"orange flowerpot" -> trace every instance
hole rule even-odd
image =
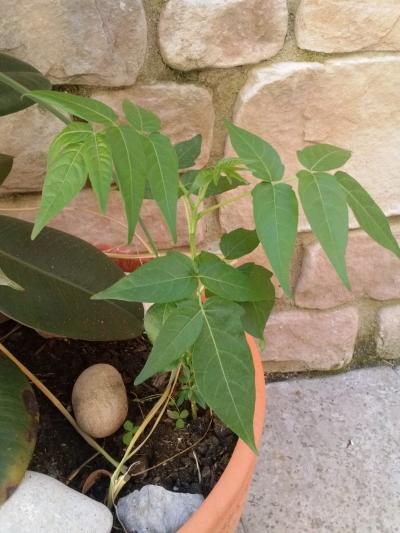
[[[178,531],[178,533],[234,533],[238,525],[246,501],[250,483],[255,469],[257,457],[243,441],[239,440],[228,464],[218,482],[200,507]],[[254,431],[256,444],[259,448],[264,424],[265,408],[265,388],[264,373],[261,358],[258,347],[254,338],[246,334],[247,341],[251,350],[255,371],[256,397],[254,419]],[[149,257],[125,258],[112,258],[126,271],[131,272],[145,262],[149,261]]]

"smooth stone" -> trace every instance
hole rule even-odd
[[[0,533],[110,533],[113,523],[113,517],[109,509],[104,505],[70,488],[51,477],[37,472],[28,471],[24,479],[16,491],[0,508]]]
[[[73,388],[72,395],[72,404],[76,420],[79,426],[87,433],[96,438],[101,438],[106,437],[116,432],[122,425],[127,418],[128,410],[128,402],[126,390],[121,374],[112,366],[108,364],[97,364],[91,366],[82,372],[76,381]]]
[[[129,533],[175,533],[189,518],[200,506],[204,500],[203,496],[198,494],[175,493],[167,490],[162,487],[154,485],[148,485],[139,490],[137,490],[126,496],[120,499],[117,505],[117,514],[119,519]]]

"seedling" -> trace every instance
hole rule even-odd
[[[131,442],[134,435],[138,430],[139,426],[134,425],[130,420],[126,420],[123,426],[124,431],[125,430],[123,435],[122,438],[123,443],[127,446],[129,446],[130,442]]]

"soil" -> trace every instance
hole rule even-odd
[[[163,384],[154,379],[138,387],[133,387],[133,381],[142,368],[150,349],[148,339],[143,336],[133,340],[121,342],[89,342],[66,339],[44,338],[31,329],[21,326],[3,341],[8,349],[43,382],[71,413],[71,394],[74,382],[83,370],[95,363],[109,363],[118,369],[122,375],[127,388],[129,399],[129,420],[138,426],[155,401],[152,397],[162,392]],[[174,421],[165,416],[137,458],[136,476],[129,481],[120,496],[149,484],[157,484],[174,491],[208,494],[219,479],[229,460],[237,440],[236,436],[206,410],[200,410],[197,420],[189,418],[184,429],[176,429]],[[36,449],[29,469],[47,474],[80,491],[90,474],[100,468],[112,472],[113,467],[99,455],[89,462],[71,479],[73,475],[95,452],[75,431],[66,420],[40,392],[36,391],[40,412],[40,425]],[[122,457],[126,446],[122,443],[123,428],[115,434],[99,443],[117,460]],[[105,501],[108,485],[108,477],[101,476],[87,494],[100,501]],[[0,326],[0,338],[17,326],[10,321]],[[113,532],[123,531],[116,520]],[[139,473],[161,463],[161,465],[142,474]],[[175,454],[185,451],[178,457],[171,459]]]

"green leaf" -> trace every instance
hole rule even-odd
[[[13,157],[5,154],[0,154],[0,185],[2,185],[7,177],[11,171],[13,164]]]
[[[301,171],[297,173],[299,180],[299,193],[302,205],[306,216],[314,233],[345,286],[350,290],[350,286],[347,274],[345,258],[348,236],[348,210],[346,202],[346,194],[333,176],[323,172],[313,173],[306,171]]]
[[[37,403],[32,389],[28,381],[18,368],[12,362],[0,354],[0,481],[0,505],[13,493],[24,476],[32,456],[35,447],[39,418]]]
[[[126,118],[133,128],[135,128],[138,132],[145,133],[159,132],[161,127],[161,122],[158,116],[151,112],[127,100],[123,100],[123,110]]]
[[[83,144],[70,145],[54,160],[48,169],[43,188],[40,206],[36,218],[32,234],[32,239],[34,239],[51,219],[61,212],[63,208],[75,198],[86,183],[87,171],[85,161],[83,155]]]
[[[106,139],[111,149],[114,166],[116,170],[116,178],[124,203],[128,227],[128,242],[131,242],[134,234],[144,196],[144,192],[146,171],[146,159],[144,151],[143,137],[132,128],[128,126],[114,126],[106,129]]]
[[[130,443],[133,437],[133,434],[130,432],[126,432],[128,433],[123,434],[122,439],[122,441],[125,446],[129,446]]]
[[[178,182],[178,159],[175,151],[169,139],[164,135],[155,133],[145,139],[145,151],[147,163],[147,178],[150,184],[151,192],[161,211],[169,228],[174,241],[176,243],[176,218],[178,194],[179,183]]]
[[[115,340],[135,337],[142,332],[142,323],[143,309],[141,305],[116,302],[95,302],[89,298],[98,291],[124,277],[123,272],[105,255],[89,244],[68,234],[46,227],[34,242],[30,240],[32,224],[13,218],[0,216],[0,263],[5,272],[12,274],[13,281],[24,287],[25,291],[16,291],[0,286],[0,312],[21,323],[36,329],[63,336],[83,340]]]
[[[352,210],[359,224],[369,236],[382,246],[393,252],[398,257],[400,257],[400,248],[392,232],[388,221],[380,208],[368,193],[356,180],[346,173],[338,171],[335,176],[340,186],[342,187],[346,194],[348,204]]]
[[[185,419],[188,418],[189,414],[188,410],[185,409],[180,412],[180,417],[181,419]]]
[[[11,288],[15,290],[23,291],[25,289],[9,278],[1,268],[0,269],[0,286],[5,286]]]
[[[223,235],[220,242],[220,248],[226,259],[231,260],[244,256],[256,249],[259,244],[259,240],[256,231],[239,228]]]
[[[74,144],[79,144],[85,141],[93,132],[91,125],[83,122],[72,122],[67,126],[55,137],[50,146],[48,153],[48,167],[50,167],[54,161],[59,157],[61,152],[67,147]]]
[[[194,266],[191,260],[186,256],[178,252],[168,252],[165,256],[156,258],[122,279],[112,286],[95,295],[93,299],[111,299],[160,303],[164,303],[173,302],[189,298],[194,294],[197,286],[197,282],[194,271]]]
[[[301,164],[306,168],[314,172],[321,171],[327,171],[341,167],[348,161],[351,156],[351,152],[328,144],[316,144],[307,147],[297,152],[297,156]]]
[[[242,301],[259,301],[265,299],[265,293],[264,289],[257,286],[252,279],[251,279],[242,272],[226,263],[215,255],[211,253],[203,251],[198,255],[198,274],[201,281],[206,288],[213,293],[223,298],[237,302]]]
[[[204,322],[202,330],[194,346],[192,358],[195,381],[202,397],[207,404],[227,426],[239,436],[252,450],[256,451],[253,432],[253,421],[255,401],[255,392],[254,369],[251,354],[244,335],[241,321],[242,309],[239,305],[216,297],[212,297],[206,301],[203,307],[203,316]]]
[[[107,105],[95,99],[77,95],[61,92],[42,90],[37,91],[27,92],[24,96],[39,103],[48,104],[58,108],[64,111],[72,114],[84,120],[91,122],[109,125],[114,123],[118,118],[115,112]]]
[[[0,74],[5,75],[26,88],[27,90],[42,89],[50,89],[52,84],[35,68],[27,63],[6,54],[0,53]],[[34,102],[26,98],[22,98],[22,95],[10,87],[0,80],[0,116],[4,116],[21,110],[31,106]]]
[[[151,352],[144,367],[135,380],[135,385],[141,384],[156,373],[164,371],[190,348],[196,340],[200,333],[203,323],[203,316],[198,301],[193,300],[181,302],[170,314],[157,337]]]
[[[126,420],[124,424],[123,423],[123,428],[127,431],[132,432],[134,429],[134,425],[130,420]]]
[[[233,124],[226,121],[225,124],[228,130],[231,142],[233,147],[243,162],[256,177],[265,181],[279,181],[284,176],[284,167],[278,154],[274,148],[258,136],[238,127]]]
[[[159,334],[159,333],[167,319],[173,310],[175,310],[177,305],[176,303],[168,303],[164,304],[155,304],[150,307],[146,313],[144,319],[144,327],[147,335],[151,343],[154,344]]]
[[[171,410],[167,410],[167,415],[170,419],[174,420],[178,420],[179,418],[179,412]]]
[[[177,154],[178,160],[179,169],[184,169],[189,168],[195,165],[196,161],[200,154],[201,150],[202,140],[202,136],[199,134],[188,140],[175,144],[174,148]]]
[[[291,296],[291,290],[289,276],[290,265],[296,239],[298,220],[298,206],[295,193],[288,184],[282,183],[275,185],[263,183],[256,186],[252,192],[254,217],[258,236],[272,267],[286,295]]]
[[[176,425],[175,423],[177,429],[184,429],[185,425],[185,421],[182,418],[178,418],[176,421]]]
[[[103,133],[99,132],[95,133],[93,132],[86,140],[83,147],[83,155],[91,184],[96,194],[101,213],[105,214],[110,189],[112,181],[113,161],[111,151]]]
[[[267,287],[268,296],[265,300],[257,302],[245,302],[239,303],[244,310],[244,314],[242,317],[242,323],[245,331],[257,338],[264,339],[264,334],[265,326],[273,307],[275,300],[275,290],[270,278],[271,278],[272,273],[260,266],[253,263],[247,263],[240,266],[239,269],[255,280],[258,285]]]

